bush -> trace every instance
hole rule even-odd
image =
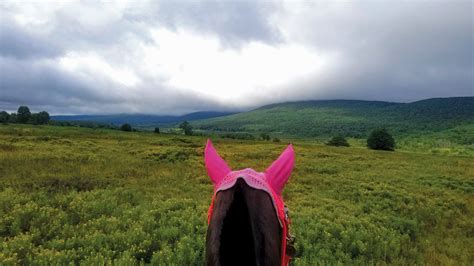
[[[386,150],[393,151],[395,147],[395,141],[393,137],[388,133],[386,129],[375,129],[377,130],[373,130],[367,140],[367,147],[371,149],[378,150]]]
[[[157,127],[155,127],[154,132],[155,133],[159,134],[160,133],[160,129]]]
[[[334,136],[333,138],[326,143],[326,145],[331,146],[342,147],[348,147],[350,146],[346,139],[344,137],[340,136]]]
[[[119,128],[123,131],[127,131],[128,132],[132,131],[132,128],[130,124],[126,123],[124,124]]]
[[[262,140],[264,140],[268,141],[272,138],[266,133],[261,133],[260,136]]]
[[[280,142],[280,139],[275,137],[274,139],[273,137],[273,142]]]
[[[237,139],[246,140],[255,140],[255,136],[249,133],[228,133],[220,135],[221,138]]]

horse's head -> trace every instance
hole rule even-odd
[[[207,171],[214,185],[214,194],[207,219],[209,224],[206,242],[206,257],[208,265],[278,265],[287,264],[288,260],[285,253],[288,228],[288,220],[282,198],[281,193],[292,171],[294,164],[294,151],[291,143],[283,152],[264,172],[257,172],[253,169],[247,168],[242,170],[232,171],[225,161],[218,154],[209,139],[205,149],[205,163]]]

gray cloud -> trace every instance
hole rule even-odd
[[[34,109],[45,109],[55,113],[116,113],[131,112],[180,114],[200,110],[237,110],[274,102],[307,99],[329,99],[333,98],[408,101],[434,97],[474,95],[473,80],[473,5],[472,1],[350,2],[317,2],[293,3],[237,1],[225,2],[203,1],[176,2],[168,1],[136,3],[122,8],[103,3],[66,3],[63,7],[55,9],[52,3],[45,6],[50,11],[34,23],[21,24],[14,17],[24,11],[21,6],[8,3],[0,4],[0,109],[11,109],[21,104],[28,104]],[[269,89],[269,93],[248,94],[254,101],[243,106],[237,102],[223,102],[196,92],[185,91],[168,85],[166,75],[151,76],[140,67],[140,46],[155,45],[150,30],[159,28],[174,30],[186,29],[198,35],[218,39],[223,48],[239,50],[254,41],[272,46],[296,44],[321,55],[335,55],[333,64],[318,72]],[[57,59],[70,53],[95,54],[111,65],[131,70],[140,81],[132,89],[91,71],[75,73],[62,68]]]
[[[273,41],[277,39],[277,32],[266,19],[267,9],[272,9],[276,4],[243,2],[150,2],[138,3],[121,10],[115,10],[113,6],[106,3],[66,3],[63,8],[53,9],[54,3],[47,3],[44,7],[51,7],[47,17],[39,17],[40,23],[35,24],[21,25],[14,19],[14,15],[21,15],[21,8],[11,3],[5,2],[0,5],[2,13],[0,27],[0,108],[12,110],[20,104],[26,104],[35,109],[47,109],[54,113],[101,113],[134,112],[180,114],[200,110],[240,110],[239,105],[225,104],[193,92],[181,91],[164,84],[166,77],[156,77],[152,79],[145,73],[135,73],[144,81],[140,86],[129,91],[121,85],[103,79],[95,73],[71,73],[61,68],[56,59],[70,52],[81,52],[98,54],[114,65],[137,63],[135,47],[153,42],[150,35],[150,29],[158,27],[167,27],[173,29],[185,27],[195,31],[217,36],[223,45],[235,47],[249,40]]]
[[[270,15],[278,10],[280,6],[276,3],[259,1],[185,1],[177,3],[172,1],[163,1],[156,4],[153,17],[157,19],[164,24],[173,28],[178,28],[183,26],[192,28],[200,32],[215,34],[220,38],[224,45],[235,47],[239,45],[243,42],[252,41],[260,41],[272,43],[280,41],[280,34],[277,27],[269,19]]]
[[[281,101],[290,98],[294,100],[309,98],[317,98],[332,99],[337,98],[400,101],[411,101],[433,97],[466,96],[474,96],[473,39],[473,28],[472,1],[457,1],[449,2],[435,1],[401,2],[394,3],[374,2],[325,4],[315,5],[310,8],[299,10],[291,17],[296,18],[286,23],[290,33],[286,38],[296,40],[315,50],[339,54],[337,65],[326,69],[323,76],[314,76],[280,88],[285,92],[272,101]],[[303,29],[303,33],[296,30]]]
[[[7,15],[2,15],[0,18],[0,54],[9,57],[23,58],[36,57],[40,58],[43,57],[47,58],[50,57],[54,57],[63,53],[58,45],[47,38],[33,31],[23,28],[18,25]]]
[[[81,78],[63,70],[51,61],[46,60],[40,61],[29,61],[0,57],[1,78],[0,83],[0,106],[7,110],[13,111],[20,105],[28,105],[34,110],[47,110],[53,113],[65,114],[84,113],[92,114],[109,113],[156,113],[179,114],[203,110],[236,110],[238,106],[224,106],[217,101],[200,96],[195,93],[183,92],[165,87],[160,87],[150,82],[148,86],[139,88],[131,92],[123,93],[124,89],[120,85],[101,78],[92,79],[88,76]]]

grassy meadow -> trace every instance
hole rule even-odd
[[[14,125],[0,125],[0,264],[125,264],[140,263],[190,265],[203,264],[207,210],[212,196],[212,186],[205,172],[202,155],[206,137],[187,136],[69,127]],[[348,148],[327,147],[316,141],[294,140],[296,155],[296,167],[284,191],[284,196],[292,218],[292,232],[296,237],[297,256],[294,265],[335,264],[419,264],[472,265],[474,260],[474,157],[470,155],[436,154],[413,152],[409,150],[389,152],[367,150],[361,145]],[[262,172],[285,147],[289,140],[275,142],[235,140],[215,138],[214,145],[233,169],[250,167]]]

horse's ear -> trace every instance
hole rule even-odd
[[[282,153],[277,160],[274,161],[271,166],[266,169],[265,173],[267,180],[271,185],[275,192],[280,195],[286,183],[292,172],[294,165],[295,156],[293,146],[290,144]]]
[[[209,176],[214,185],[220,184],[220,182],[231,170],[227,164],[219,155],[213,146],[211,140],[208,138],[204,153],[205,165]]]

